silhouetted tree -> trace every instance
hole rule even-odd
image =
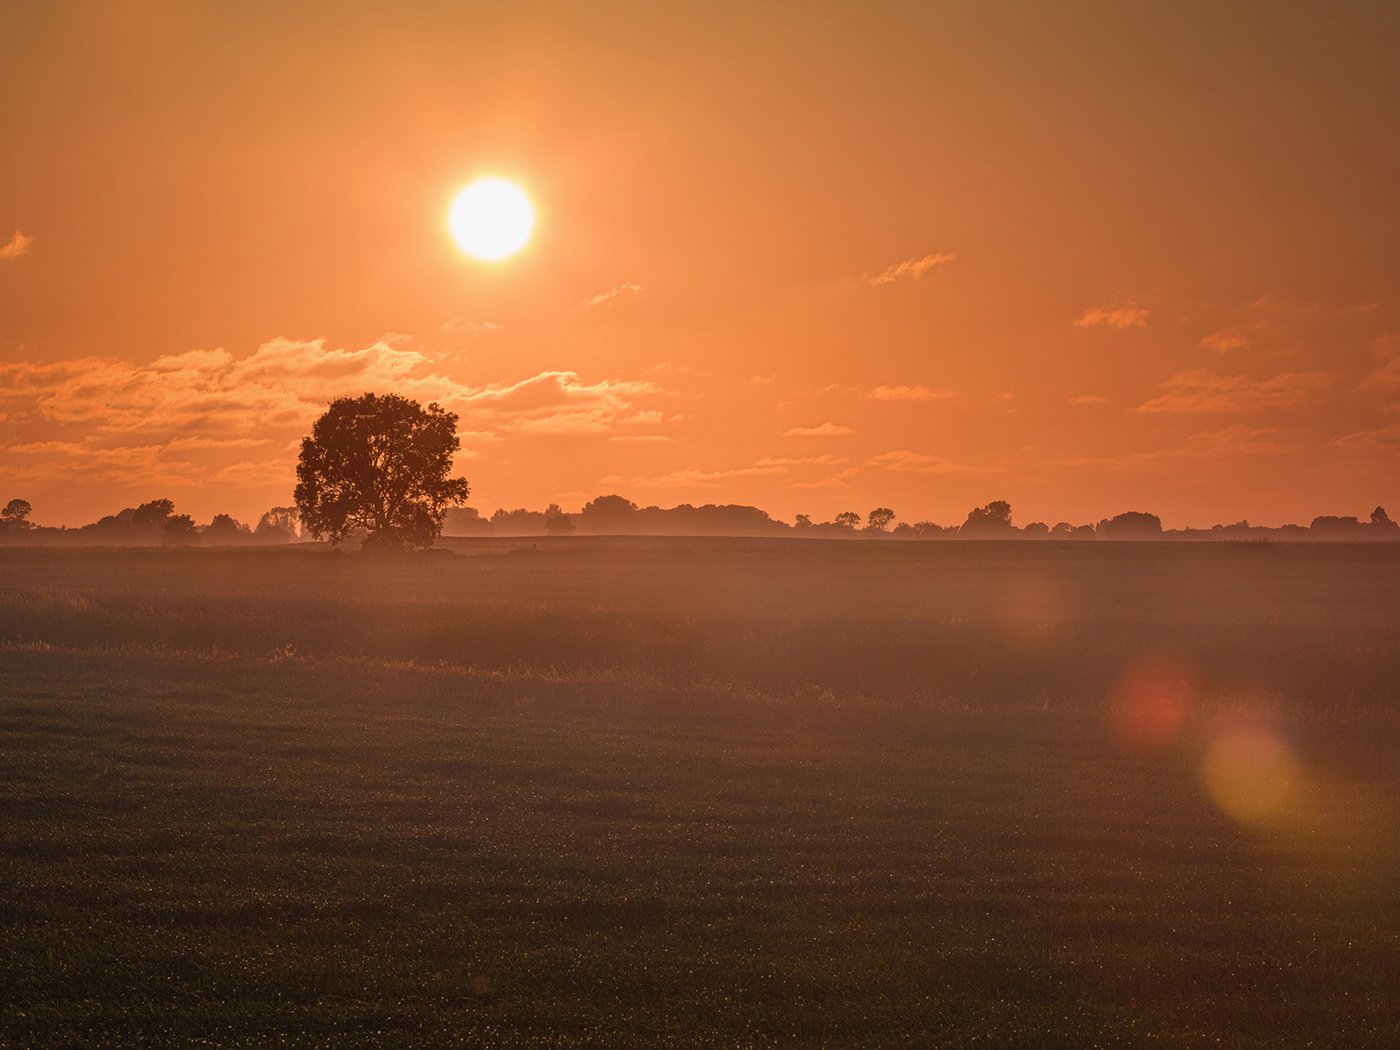
[[[251,537],[251,531],[248,526],[238,521],[228,514],[222,513],[214,516],[209,525],[202,530],[202,538],[207,542],[213,544],[233,544],[247,542]]]
[[[1254,533],[1267,530],[1257,529],[1249,523],[1247,519],[1243,519],[1238,522],[1231,524],[1217,524],[1211,527],[1211,533],[1215,538],[1235,540],[1249,539]]]
[[[450,508],[445,516],[443,534],[451,536],[477,536],[492,535],[494,531],[491,521],[483,517],[476,507]]]
[[[1030,538],[1045,538],[1049,536],[1050,532],[1050,528],[1046,523],[1040,522],[1033,522],[1024,526],[1021,531]]]
[[[1321,538],[1348,539],[1360,538],[1364,534],[1362,525],[1357,517],[1351,516],[1322,515],[1314,518],[1309,527],[1310,531]]]
[[[1400,526],[1390,518],[1383,506],[1377,506],[1372,512],[1370,518],[1372,527],[1378,530],[1391,530],[1400,528]]]
[[[130,511],[123,510],[118,516],[119,518],[130,514],[129,523],[133,529],[145,532],[161,532],[174,512],[174,502],[167,498],[162,498],[147,502]]]
[[[998,499],[983,507],[972,510],[959,530],[959,537],[976,538],[1010,536],[1013,530],[1010,503]]]
[[[889,508],[880,507],[871,510],[867,517],[866,531],[883,533],[887,530],[896,516],[894,511]]]
[[[261,540],[269,542],[286,542],[296,538],[299,530],[299,516],[295,507],[272,507],[261,516],[254,531],[255,536]]]
[[[31,529],[35,526],[27,520],[32,510],[32,506],[27,500],[16,498],[10,500],[0,512],[0,529],[18,531]]]
[[[794,527],[799,530],[811,529],[813,526],[812,518],[806,514],[797,514],[795,518],[795,523]]]
[[[573,535],[576,531],[576,527],[571,516],[563,511],[557,503],[550,503],[545,510],[545,530],[547,535],[558,536]]]
[[[861,519],[859,513],[852,511],[838,513],[835,517],[834,524],[842,529],[854,530],[860,526]]]
[[[708,504],[697,506],[682,504],[668,510],[658,507],[647,507],[637,513],[636,518],[636,531],[652,534],[697,535],[758,535],[786,530],[788,526],[771,518],[766,512],[752,506],[728,504],[720,505]]]
[[[132,507],[124,508],[116,514],[104,516],[95,522],[75,530],[90,542],[94,538],[103,543],[122,544],[145,544],[161,542],[166,523],[173,513],[174,505],[170,499],[158,499]]]
[[[167,546],[188,546],[198,541],[199,537],[198,529],[192,517],[185,514],[167,516],[162,527],[161,542]]]
[[[297,471],[296,503],[303,526],[317,539],[327,535],[336,544],[357,530],[367,532],[364,547],[388,550],[430,546],[440,533],[446,511],[467,499],[469,487],[465,478],[448,476],[460,442],[456,433],[457,415],[431,403],[425,410],[418,402],[393,394],[380,396],[370,393],[357,398],[337,398],[314,424],[312,436],[303,439]]]
[[[1163,531],[1161,521],[1157,515],[1143,512],[1130,511],[1118,514],[1112,518],[1100,521],[1096,530],[1098,534],[1110,539],[1147,539],[1160,538]]]
[[[584,505],[580,513],[580,518],[589,533],[629,532],[632,518],[639,512],[637,505],[621,496],[613,494],[598,497]]]

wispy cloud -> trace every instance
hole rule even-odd
[[[646,488],[685,488],[689,487],[716,488],[729,481],[754,477],[766,477],[790,474],[795,468],[838,465],[845,462],[844,457],[828,456],[811,457],[766,457],[746,466],[720,469],[682,468],[655,475],[641,475],[629,477],[610,475],[600,479],[599,484],[606,486],[634,486]]]
[[[452,318],[442,324],[441,328],[445,333],[452,334],[465,332],[482,333],[498,331],[504,328],[502,324],[492,321],[484,321],[476,322],[464,320],[460,318]]]
[[[1206,429],[1190,434],[1178,444],[1160,448],[1105,455],[1071,456],[1040,461],[1037,466],[1045,468],[1124,472],[1158,471],[1189,463],[1225,462],[1256,456],[1289,451],[1277,441],[1278,427],[1252,427],[1239,422],[1216,430]]]
[[[1394,422],[1378,428],[1353,432],[1334,438],[1331,443],[1336,446],[1351,451],[1360,451],[1370,453],[1400,454],[1400,422]]]
[[[1078,328],[1108,328],[1120,330],[1146,327],[1150,316],[1150,310],[1137,304],[1130,299],[1120,303],[1094,306],[1086,310],[1073,324]]]
[[[0,260],[16,259],[27,253],[33,242],[34,238],[23,233],[16,229],[8,240],[0,246]]]
[[[878,287],[904,279],[921,280],[926,273],[933,269],[948,264],[957,257],[951,253],[931,253],[922,257],[910,258],[889,267],[879,274],[868,279],[868,284],[872,287]]]
[[[1283,373],[1264,380],[1252,380],[1243,375],[1224,376],[1201,369],[1186,369],[1178,372],[1159,386],[1166,392],[1140,405],[1136,411],[1147,413],[1249,413],[1297,405],[1328,385],[1330,378],[1326,373]]]
[[[881,385],[870,390],[867,396],[872,400],[885,401],[924,401],[950,399],[956,395],[952,392],[945,390],[936,390],[923,385]]]
[[[1362,388],[1386,390],[1400,389],[1400,335],[1390,335],[1375,339],[1372,344],[1373,355],[1379,366],[1365,376],[1362,382]]]
[[[597,307],[623,296],[629,296],[639,294],[643,289],[641,285],[633,282],[624,282],[596,295],[584,300],[581,304],[583,308],[588,309]]]
[[[848,435],[856,432],[853,428],[829,421],[816,426],[806,427],[794,427],[784,432],[784,436],[795,437],[815,437]]]
[[[1238,350],[1247,349],[1251,344],[1251,340],[1245,328],[1237,326],[1221,329],[1211,333],[1200,341],[1200,347],[1217,353],[1226,353]]]
[[[638,398],[659,392],[654,385],[646,381],[602,380],[591,383],[584,382],[576,372],[547,371],[512,384],[492,384],[477,390],[461,387],[457,392],[442,399],[445,406],[461,410],[464,419],[479,419],[495,430],[512,430],[529,433],[582,434],[610,433],[618,424],[660,421],[660,415],[635,417],[634,404]]]
[[[1242,423],[1238,423],[1216,430],[1202,430],[1188,436],[1182,448],[1165,453],[1169,457],[1174,455],[1178,458],[1231,458],[1275,452],[1281,450],[1276,437],[1279,431],[1276,427],[1252,427]]]
[[[989,468],[979,468],[955,462],[944,457],[903,449],[881,453],[871,458],[866,465],[891,471],[906,473],[939,474],[982,472]]]
[[[850,480],[862,473],[858,467],[851,466],[831,474],[822,476],[811,480],[795,480],[788,483],[789,487],[795,489],[816,490],[848,487]]]

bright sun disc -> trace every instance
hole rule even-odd
[[[463,252],[478,260],[492,262],[504,259],[518,252],[529,239],[535,220],[534,210],[527,196],[519,186],[501,178],[481,178],[463,189],[453,200],[448,217],[448,225],[453,238]]]

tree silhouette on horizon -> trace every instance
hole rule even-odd
[[[453,456],[461,445],[456,433],[457,415],[431,403],[425,410],[418,402],[398,395],[365,393],[361,398],[337,398],[314,424],[312,435],[303,439],[297,470],[295,501],[303,527],[316,539],[327,536],[336,544],[357,532],[366,533],[363,549],[400,550],[406,547],[429,548],[440,533],[446,511],[467,501],[470,486],[464,477],[449,477]]]

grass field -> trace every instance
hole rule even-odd
[[[0,551],[0,1045],[455,1046],[1400,1045],[1400,546],[868,543],[804,541],[450,541],[448,550],[391,562],[305,550]]]

